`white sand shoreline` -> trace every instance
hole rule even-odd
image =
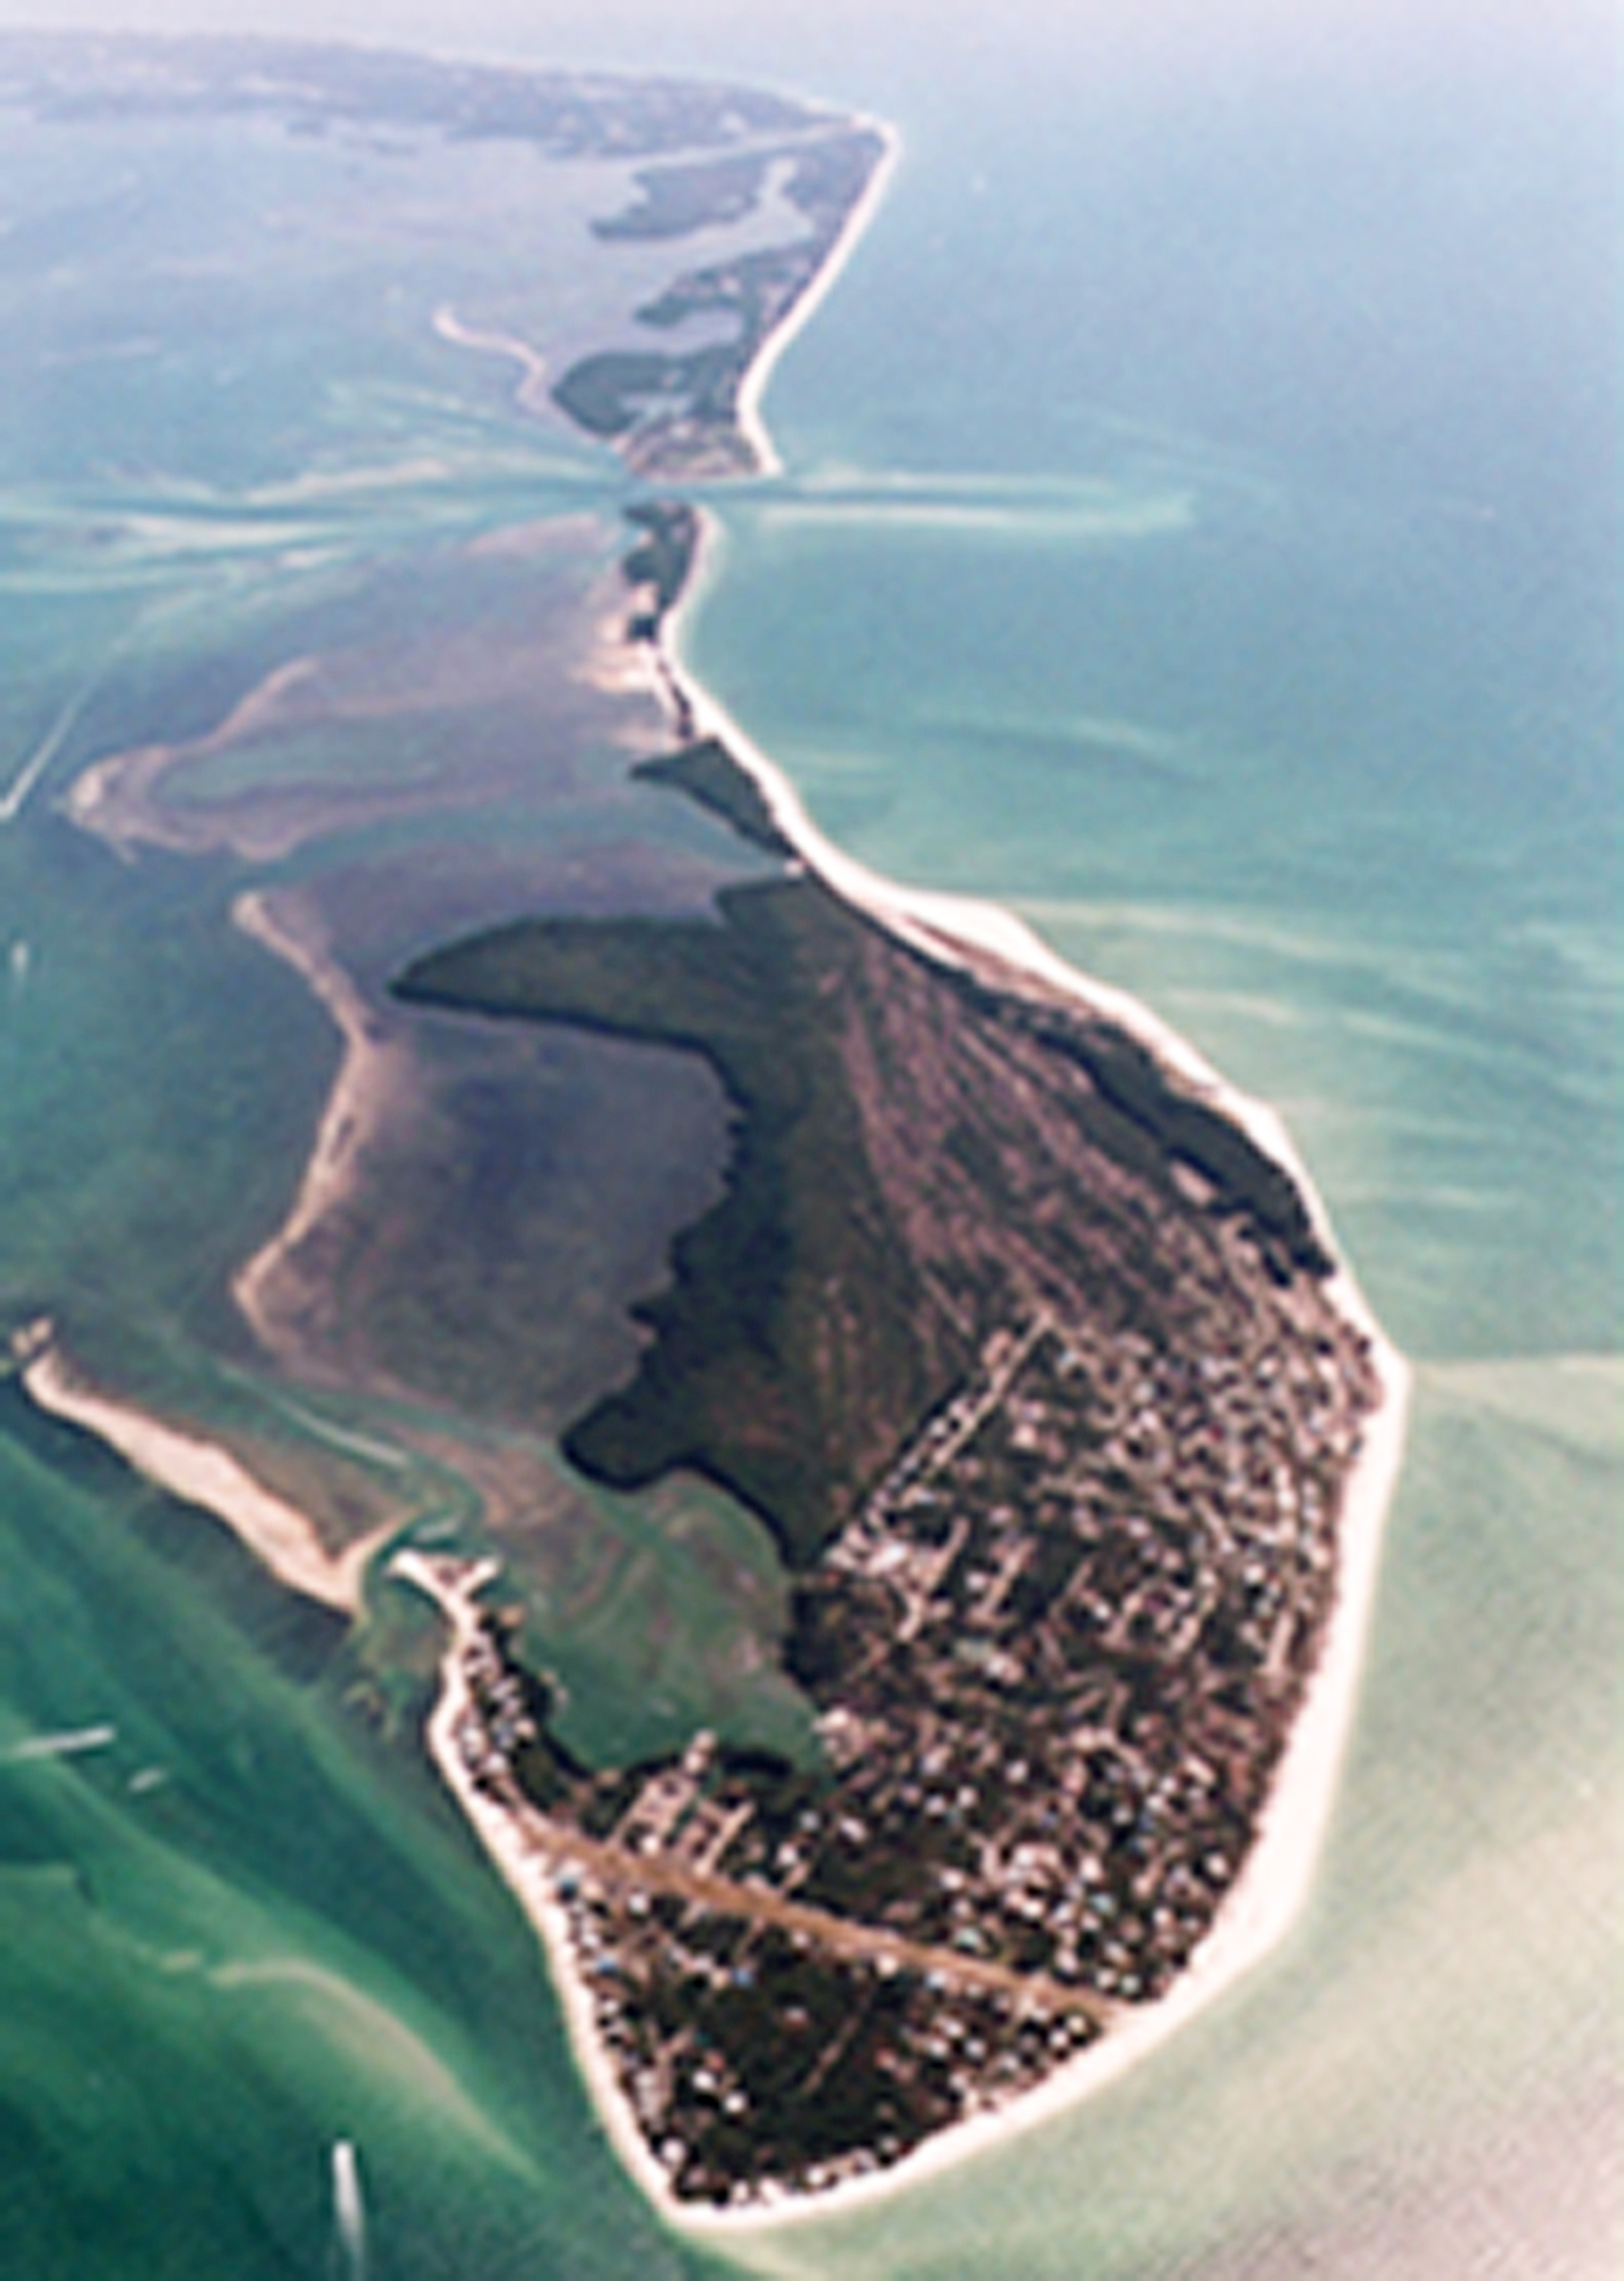
[[[1065,2109],[1122,2076],[1262,1960],[1295,1923],[1312,1884],[1357,1700],[1385,1523],[1402,1457],[1410,1373],[1343,1269],[1326,1286],[1342,1315],[1369,1340],[1382,1394],[1342,1494],[1336,1595],[1320,1659],[1284,1754],[1244,1870],[1189,1966],[1169,1993],[1007,2106],[942,2131],[895,2165],[824,2190],[727,2211],[679,2203],[638,2128],[601,2039],[545,1852],[526,1843],[513,1814],[478,1790],[456,1744],[459,1724],[472,1708],[463,1663],[477,1632],[473,1597],[495,1570],[398,1554],[394,1569],[437,1601],[451,1628],[426,1739],[442,1777],[545,1944],[583,2080],[621,2160],[665,2218],[687,2233],[726,2236],[815,2220],[909,2188]],[[709,524],[685,588],[647,659],[653,682],[681,731],[717,738],[753,778],[799,861],[842,900],[939,964],[979,974],[1003,990],[1031,982],[1129,1033],[1289,1174],[1324,1242],[1336,1256],[1325,1210],[1276,1112],[1229,1086],[1190,1045],[1135,999],[1071,968],[1012,914],[973,899],[900,887],[846,855],[816,831],[791,781],[683,669],[679,639],[718,551]],[[262,894],[244,895],[235,908],[238,925],[305,978],[338,1029],[344,1054],[293,1207],[276,1234],[238,1271],[232,1289],[244,1315],[273,1353],[298,1342],[294,1254],[342,1202],[369,1140],[412,1100],[410,1050],[385,1036],[325,944]],[[327,1553],[307,1517],[263,1487],[226,1450],[78,1385],[49,1337],[23,1359],[23,1382],[40,1406],[96,1433],[151,1479],[217,1513],[284,1584],[346,1614],[360,1609],[362,1572],[388,1529],[336,1557]],[[893,129],[863,119],[885,137],[885,154],[811,283],[760,347],[739,384],[736,419],[764,475],[782,468],[761,416],[762,399],[778,360],[832,289],[886,188],[901,147]],[[118,839],[120,784],[89,772],[75,818]],[[521,344],[473,333],[445,310],[436,327],[456,344],[516,357],[538,388]],[[244,702],[275,707],[290,684],[275,676]],[[179,747],[133,756],[151,769],[181,755]],[[213,738],[244,728],[242,707]]]
[[[476,1594],[499,1573],[498,1564],[446,1561],[408,1550],[395,1555],[391,1569],[436,1600],[451,1628],[441,1666],[442,1687],[425,1737],[441,1775],[543,1943],[581,2078],[606,2132],[625,2166],[668,2223],[686,2233],[725,2238],[818,2220],[909,2189],[1065,2111],[1122,2077],[1261,1961],[1290,1929],[1308,1897],[1328,1822],[1364,1662],[1383,1527],[1402,1455],[1410,1378],[1408,1365],[1376,1328],[1352,1286],[1341,1277],[1332,1287],[1370,1338],[1384,1394],[1345,1490],[1341,1517],[1339,1589],[1320,1663],[1288,1745],[1246,1868],[1188,1968],[1168,1994],[1008,2104],[944,2130],[893,2165],[811,2193],[789,2192],[740,2208],[700,2208],[677,2200],[642,2133],[600,2036],[553,1877],[569,1846],[561,1838],[558,1860],[527,1841],[513,1813],[479,1790],[458,1746],[459,1726],[473,1707],[463,1662],[477,1635]]]
[[[854,204],[810,284],[793,302],[781,321],[768,333],[750,362],[739,387],[734,422],[753,452],[758,476],[780,475],[784,467],[762,416],[762,400],[778,362],[833,290],[888,189],[903,149],[901,135],[890,123],[865,114],[849,114],[851,130],[874,132],[883,143],[882,155],[860,198]]]
[[[616,2151],[666,2219],[684,2232],[725,2238],[817,2220],[908,2189],[1065,2110],[1122,2076],[1260,1962],[1292,1929],[1310,1893],[1332,1811],[1362,1674],[1386,1519],[1402,1460],[1411,1378],[1409,1365],[1381,1331],[1349,1273],[1340,1266],[1326,1289],[1345,1318],[1367,1339],[1381,1393],[1344,1488],[1340,1519],[1338,1586],[1319,1663],[1286,1748],[1245,1868],[1188,1967],[1167,1995],[1007,2105],[943,2130],[894,2165],[812,2193],[791,2193],[739,2209],[699,2208],[677,2200],[643,2138],[599,2037],[562,1909],[502,1807],[476,1792],[451,1743],[455,1716],[437,1717],[431,1748],[492,1859],[535,1924],[549,1957],[584,2082]],[[843,854],[816,831],[790,781],[681,666],[674,638],[718,552],[710,525],[679,607],[669,615],[651,657],[650,684],[663,697],[677,728],[718,738],[752,777],[805,868],[883,927],[938,963],[985,975],[998,987],[1018,987],[1022,976],[1126,1031],[1290,1175],[1321,1241],[1338,1257],[1326,1210],[1276,1111],[1230,1086],[1191,1046],[1138,1001],[1068,966],[1013,916],[990,904],[899,887]],[[446,1689],[466,1708],[467,1693],[447,1649]]]
[[[441,1690],[424,1729],[429,1753],[445,1784],[541,1940],[564,2016],[571,2050],[593,2106],[621,2161],[652,2201],[670,2217],[684,2215],[636,2121],[599,2034],[588,1991],[576,1967],[568,1917],[554,1893],[554,1866],[546,1854],[526,1844],[512,1813],[480,1791],[458,1745],[459,1728],[475,1710],[464,1664],[478,1635],[477,1594],[500,1573],[497,1561],[459,1561],[406,1549],[393,1555],[389,1571],[421,1591],[440,1608],[450,1633],[441,1662]]]
[[[41,1410],[92,1433],[154,1484],[213,1513],[282,1585],[337,1612],[354,1619],[361,1612],[363,1574],[370,1559],[392,1531],[392,1523],[335,1555],[329,1552],[307,1514],[267,1488],[226,1448],[180,1429],[84,1385],[66,1365],[50,1323],[41,1320],[17,1334],[12,1341],[26,1391]]]
[[[1367,1339],[1381,1395],[1342,1491],[1336,1594],[1320,1658],[1283,1755],[1245,1867],[1190,1963],[1169,1993],[1008,2105],[943,2130],[893,2166],[824,2189],[736,2209],[700,2209],[677,2200],[651,2157],[601,2048],[561,1912],[537,1922],[553,1963],[584,2076],[610,2136],[667,2219],[687,2232],[726,2236],[813,2221],[907,2189],[1064,2110],[1122,2076],[1261,1961],[1295,1923],[1311,1890],[1332,1812],[1363,1669],[1385,1524],[1401,1466],[1411,1381],[1410,1365],[1381,1331],[1348,1270],[1340,1264],[1325,1288],[1346,1320]],[[682,666],[678,644],[697,592],[715,567],[715,525],[708,525],[688,584],[653,647],[651,682],[663,697],[677,732],[716,738],[750,775],[801,864],[837,894],[936,963],[978,974],[997,987],[1018,988],[1023,977],[1125,1031],[1289,1175],[1327,1252],[1340,1259],[1326,1211],[1277,1111],[1228,1085],[1192,1046],[1133,996],[1072,969],[1012,914],[986,901],[898,886],[840,852],[816,830],[790,780]],[[499,1863],[504,1833],[482,1830]],[[483,1801],[486,1821],[505,1819]]]

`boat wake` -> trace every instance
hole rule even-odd
[[[334,2233],[332,2270],[338,2281],[365,2281],[367,2271],[367,2215],[358,2151],[352,2140],[343,2138],[334,2142],[330,2155]]]

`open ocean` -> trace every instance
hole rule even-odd
[[[1301,1926],[1276,1957],[1117,2086],[926,2187],[750,2243],[751,2269],[815,2281],[1274,2281],[1295,2276],[1597,2279],[1613,2269],[1617,1955],[1606,1921],[1620,1865],[1620,1116],[1612,159],[1600,12],[1402,23],[1332,13],[1316,37],[1183,27],[1177,49],[1027,26],[1004,49],[951,12],[939,43],[904,9],[842,49],[843,12],[777,28],[607,18],[591,60],[784,84],[893,118],[906,155],[869,237],[768,393],[783,476],[708,499],[724,536],[686,638],[689,661],[847,849],[894,878],[1004,901],[1080,967],[1136,993],[1290,1124],[1371,1305],[1419,1373],[1365,1687],[1322,1875]],[[19,2280],[594,2281],[733,2269],[662,2233],[620,2173],[574,2079],[537,1948],[424,1765],[357,1714],[353,1668],[227,1544],[184,1546],[125,1477],[0,1392],[0,2271]],[[114,360],[32,362],[0,247],[12,438],[0,452],[0,793],[60,723],[37,790],[0,828],[0,1328],[47,1304],[179,1389],[230,1266],[275,1223],[333,1071],[331,1032],[303,990],[225,924],[238,875],[225,857],[114,860],[52,805],[86,762],[172,727],[190,655],[253,655],[278,579],[342,619],[359,563],[525,513],[612,514],[630,489],[607,455],[490,407],[459,422],[427,375],[318,296],[272,357],[223,323],[162,391],[141,392],[138,308]],[[365,459],[450,458],[466,477],[320,507],[266,500],[299,470],[309,375],[319,367]],[[80,242],[128,213],[119,166],[59,128],[48,163],[10,112],[0,142],[59,228],[66,298]],[[366,2238],[337,2223],[331,2156],[357,2146]],[[175,466],[174,431],[209,507],[141,501]],[[197,181],[180,162],[142,226],[180,228]],[[92,1738],[42,1758],[30,1737]]]

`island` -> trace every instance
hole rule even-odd
[[[429,135],[452,142],[528,143],[546,159],[636,165],[630,203],[594,219],[592,232],[607,247],[752,231],[744,246],[682,271],[632,312],[642,339],[657,333],[660,344],[596,347],[575,359],[547,390],[555,406],[588,434],[612,442],[630,468],[655,478],[765,473],[776,463],[756,407],[773,364],[830,288],[878,199],[895,155],[894,137],[879,122],[756,89],[440,62],[387,49],[266,38],[22,33],[0,43],[0,97],[58,125],[232,117],[273,122],[309,139]],[[467,327],[447,308],[436,320],[445,339],[520,355],[533,378],[539,368],[525,344]]]
[[[661,166],[638,174],[639,203],[594,227],[605,239],[666,238],[743,219],[755,211],[780,173],[781,196],[798,229],[794,237],[685,272],[636,313],[640,323],[672,334],[693,320],[719,319],[733,327],[731,336],[685,352],[602,351],[574,364],[553,390],[556,403],[591,433],[617,440],[632,467],[649,476],[758,473],[766,462],[759,425],[746,419],[744,390],[758,396],[766,375],[761,355],[770,341],[782,348],[787,321],[816,282],[825,291],[841,244],[861,228],[866,201],[883,174],[889,147],[878,127],[822,130],[797,142],[761,148],[743,158]]]
[[[749,2223],[916,2177],[1048,2101],[1080,2096],[1167,2032],[1269,1948],[1311,1875],[1361,1662],[1382,1519],[1402,1445],[1406,1379],[1344,1265],[1285,1131],[1139,1004],[1069,968],[1008,915],[867,872],[814,827],[792,785],[685,671],[678,637],[708,543],[685,484],[771,470],[761,390],[855,243],[897,157],[877,120],[732,87],[421,63],[385,50],[182,38],[0,42],[0,101],[77,128],[100,120],[257,132],[290,176],[313,143],[383,176],[414,150],[462,181],[463,145],[593,163],[555,213],[560,267],[602,288],[579,319],[473,262],[471,302],[417,274],[411,200],[377,233],[388,390],[333,391],[349,417],[394,402],[398,361],[445,441],[493,426],[514,458],[476,463],[460,521],[446,506],[456,456],[358,469],[341,453],[299,471],[282,504],[416,485],[438,546],[394,579],[357,556],[85,761],[62,814],[127,860],[206,858],[233,943],[280,963],[316,1001],[334,1034],[335,1070],[297,1179],[197,1315],[200,1347],[231,1309],[228,1421],[272,1395],[277,1427],[205,1427],[179,1397],[167,1415],[114,1385],[116,1342],[86,1369],[70,1311],[42,1289],[11,1331],[24,1396],[196,1511],[213,1512],[331,1628],[427,1594],[445,1619],[395,1672],[439,1773],[547,1945],[576,2052],[607,2128],[665,2215],[693,2226]],[[604,1492],[701,1486],[771,1579],[754,1641],[791,1741],[682,1713],[659,1746],[593,1751],[548,1664],[539,1540],[607,1528]],[[648,1116],[653,1148],[507,1218],[479,1188],[529,1178],[526,1119],[599,1057],[591,1135],[662,1097],[649,1071],[681,1063],[681,1190],[662,1186],[677,1112]],[[661,1210],[627,1280],[605,1299],[571,1248],[584,1195],[606,1219],[656,1189]],[[587,1286],[568,1320],[569,1394],[481,1368]],[[567,453],[568,481],[528,522],[509,504],[520,451]],[[27,763],[20,803],[100,684],[104,663]],[[408,1311],[429,1221],[455,1268]]]
[[[682,1752],[627,1766],[584,1766],[561,1742],[520,1621],[478,1604],[464,1565],[416,1561],[410,1577],[461,1615],[455,1765],[546,1874],[614,2084],[676,2202],[741,2208],[862,2177],[1043,2082],[1175,1987],[1242,1882],[1339,1601],[1340,1533],[1350,1481],[1386,1388],[1370,1327],[1349,1299],[1311,1195],[1230,1106],[1126,1020],[996,948],[840,889],[782,801],[679,691],[679,744],[639,773],[726,817],[779,873],[721,892],[708,919],[534,918],[475,936],[416,961],[394,986],[403,1001],[489,1019],[573,1025],[702,1056],[723,1084],[736,1119],[723,1196],[672,1245],[669,1283],[635,1310],[649,1337],[634,1377],[575,1420],[562,1447],[589,1478],[627,1489],[686,1468],[728,1489],[769,1528],[793,1587],[783,1667],[816,1705],[822,1763],[801,1767],[701,1730]],[[641,507],[624,574],[642,603],[628,630],[679,684],[661,630],[693,540],[689,509]]]

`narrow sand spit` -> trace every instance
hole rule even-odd
[[[340,967],[317,920],[293,898],[251,891],[237,898],[233,915],[238,928],[300,974],[332,1020],[343,1040],[343,1056],[293,1207],[277,1233],[236,1272],[231,1289],[239,1311],[267,1349],[285,1362],[301,1353],[320,1269],[301,1257],[352,1191],[366,1152],[384,1128],[406,1118],[419,1103],[419,1079],[409,1044],[385,1035],[352,978]]]
[[[225,844],[251,857],[272,857],[288,852],[287,828],[243,828],[229,816],[191,816],[163,808],[154,795],[163,777],[175,768],[225,752],[239,743],[282,726],[298,715],[300,696],[319,674],[321,661],[312,655],[285,661],[248,691],[213,729],[194,738],[137,747],[107,756],[80,772],[66,797],[66,809],[72,821],[122,851],[136,842],[188,852]]]
[[[626,2167],[674,2225],[721,2235],[822,2215],[909,2187],[1076,2102],[1124,2074],[1264,1957],[1296,1920],[1312,1883],[1357,1698],[1385,1523],[1402,1458],[1410,1374],[1343,1270],[1326,1287],[1347,1319],[1369,1340],[1382,1393],[1342,1495],[1337,1595],[1319,1663],[1278,1770],[1247,1865],[1208,1936],[1172,1991],[1009,2105],[947,2130],[885,2171],[734,2212],[678,2204],[638,2127],[599,2034],[553,1881],[568,1852],[537,1814],[512,1811],[479,1790],[459,1743],[473,1709],[467,1667],[480,1637],[477,1597],[497,1568],[409,1551],[396,1555],[392,1570],[437,1602],[450,1628],[427,1739],[437,1767],[545,1943],[587,2088]],[[715,549],[713,533],[657,643],[628,658],[623,689],[647,688],[662,699],[678,738],[715,736],[753,777],[800,863],[848,904],[938,964],[973,973],[994,989],[1062,999],[1127,1032],[1288,1172],[1332,1252],[1326,1215],[1276,1113],[1227,1086],[1189,1045],[1134,999],[1073,970],[1013,916],[986,902],[898,887],[842,854],[816,830],[791,782],[683,670],[678,638]],[[237,924],[305,979],[340,1032],[344,1056],[296,1202],[279,1233],[239,1271],[233,1290],[245,1317],[272,1353],[292,1351],[321,1276],[312,1238],[350,1193],[364,1151],[384,1125],[417,1105],[409,1048],[385,1034],[310,914],[290,898],[251,893],[236,904]],[[19,1349],[26,1386],[41,1406],[97,1433],[153,1481],[217,1512],[286,1585],[348,1613],[357,1609],[363,1568],[387,1530],[336,1558],[326,1551],[307,1517],[266,1488],[228,1451],[77,1385],[45,1327]],[[173,761],[261,727],[288,703],[308,666],[301,661],[266,684],[200,745],[154,748],[89,772],[74,791],[75,816],[114,840],[142,836],[148,785]],[[761,419],[761,398],[777,361],[831,290],[889,182],[900,145],[883,126],[886,154],[813,282],[762,346],[739,390],[738,421],[765,473],[780,466]],[[517,360],[525,409],[545,377],[535,352],[505,336],[478,334],[443,309],[435,320],[443,338]]]
[[[547,360],[529,344],[507,333],[469,326],[462,321],[450,305],[443,305],[435,311],[431,321],[435,335],[451,344],[509,360],[518,364],[521,375],[514,390],[514,402],[519,410],[533,414],[547,409]]]
[[[1286,1935],[1308,1898],[1329,1820],[1362,1673],[1384,1526],[1401,1465],[1410,1384],[1409,1366],[1380,1331],[1349,1272],[1341,1268],[1326,1287],[1333,1303],[1368,1341],[1381,1393],[1342,1493],[1336,1597],[1319,1665],[1282,1758],[1246,1866],[1207,1937],[1171,1991],[1007,2106],[947,2130],[892,2167],[812,2194],[785,2194],[741,2210],[698,2210],[676,2200],[644,2139],[601,2043],[552,1880],[568,1849],[553,1858],[536,1816],[519,1817],[478,1790],[458,1748],[458,1731],[473,1707],[463,1664],[478,1635],[475,1597],[496,1570],[403,1554],[393,1567],[438,1603],[452,1628],[428,1740],[437,1767],[545,1945],[586,2087],[626,2165],[669,2220],[690,2231],[724,2235],[821,2216],[908,2188],[1064,2109],[1121,2076],[1259,1962]],[[660,698],[679,741],[714,736],[753,778],[799,862],[843,900],[937,964],[972,973],[993,989],[1059,999],[1114,1025],[1145,1046],[1167,1071],[1235,1124],[1293,1179],[1322,1241],[1337,1256],[1325,1209],[1276,1111],[1231,1087],[1187,1041],[1133,997],[1073,970],[1013,915],[985,901],[899,887],[843,854],[816,831],[791,781],[683,669],[679,637],[716,559],[716,531],[708,525],[679,605],[667,615],[655,645],[639,645],[618,686],[647,688]],[[779,465],[759,418],[760,399],[774,363],[828,290],[878,199],[897,156],[896,140],[887,132],[887,155],[815,285],[764,346],[740,391],[739,421],[766,471]]]
[[[451,1580],[401,1570],[440,1601],[454,1628],[430,1742],[437,1763],[545,1943],[584,2080],[613,2139],[633,2173],[671,2222],[692,2231],[727,2234],[831,2213],[910,2186],[1063,2110],[1121,2076],[1261,1960],[1287,1934],[1308,1898],[1329,1820],[1363,1667],[1383,1532],[1402,1458],[1411,1373],[1344,1268],[1326,1286],[1333,1302],[1369,1342],[1382,1394],[1342,1494],[1337,1594],[1320,1660],[1281,1761],[1246,1866],[1208,1936],[1172,1991],[1008,2106],[948,2129],[889,2169],[811,2194],[789,2195],[740,2210],[698,2210],[676,2200],[641,2135],[599,2041],[563,1914],[553,1897],[548,1857],[526,1841],[510,1814],[475,1790],[453,1744],[458,1720],[468,1707],[460,1656],[476,1631],[468,1604]],[[1135,999],[1072,970],[1013,916],[988,903],[901,888],[845,856],[815,829],[790,781],[682,669],[667,633],[653,660],[652,685],[664,692],[678,731],[717,738],[752,776],[805,869],[889,932],[939,963],[973,972],[994,988],[1056,995],[1127,1032],[1292,1176],[1322,1241],[1336,1256],[1326,1213],[1276,1112],[1227,1085],[1190,1045]]]
[[[851,128],[875,132],[884,143],[884,153],[861,197],[853,205],[813,281],[762,343],[739,386],[735,410],[735,422],[751,449],[759,474],[768,476],[782,473],[782,463],[761,415],[762,398],[779,360],[821,306],[838,281],[887,190],[902,150],[901,136],[891,124],[865,115],[853,115]]]
[[[262,1485],[227,1449],[182,1431],[86,1387],[70,1372],[48,1322],[30,1326],[14,1339],[24,1385],[38,1407],[95,1434],[145,1477],[179,1497],[213,1512],[279,1581],[290,1589],[350,1617],[360,1613],[365,1566],[392,1531],[391,1523],[336,1556],[328,1551],[306,1514]]]

